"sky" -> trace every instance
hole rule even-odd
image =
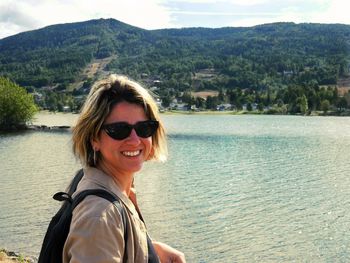
[[[350,1],[342,0],[216,0],[95,0],[0,0],[0,39],[25,31],[38,29],[49,25],[83,21],[101,18],[113,18],[134,26],[146,29],[178,28],[189,27],[208,27],[212,28],[250,26],[275,22],[316,23],[335,23],[350,24]]]

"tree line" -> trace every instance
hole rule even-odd
[[[320,87],[317,85],[304,87],[292,85],[285,89],[260,91],[249,89],[220,90],[218,96],[209,96],[205,99],[198,97],[195,98],[190,92],[184,92],[177,99],[187,104],[187,110],[219,110],[218,106],[226,103],[230,105],[230,110],[235,110],[240,111],[244,109],[247,113],[252,111],[269,114],[300,114],[305,115],[310,114],[314,111],[322,111],[325,115],[329,110],[336,114],[348,114],[350,94],[346,94],[346,96],[339,96],[338,91],[336,87]],[[56,93],[52,91],[47,91],[41,95],[40,99],[30,94],[23,88],[6,78],[0,77],[0,130],[9,130],[25,128],[28,121],[30,121],[38,109],[47,109],[51,111],[79,111],[84,100],[84,96],[74,94]],[[163,107],[169,107],[172,99],[162,101]]]
[[[195,97],[189,92],[185,92],[176,99],[186,104],[188,110],[194,109],[199,110],[220,110],[220,105],[222,110],[228,110],[252,112],[252,111],[269,114],[297,114],[308,115],[314,112],[321,111],[325,114],[330,113],[339,115],[342,114],[349,114],[349,110],[350,93],[345,94],[345,96],[341,96],[338,91],[337,87],[328,86],[322,87],[316,85],[303,86],[292,85],[278,90],[264,90],[256,91],[252,89],[245,89],[221,90],[217,96],[208,96],[206,99],[201,97]],[[167,97],[162,101],[165,108],[171,109],[171,101],[175,98],[171,97]]]

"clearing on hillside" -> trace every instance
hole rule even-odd
[[[106,64],[107,65],[118,56],[114,55],[109,57],[101,59],[95,59],[84,68],[78,80],[70,85],[69,90],[78,89],[80,88],[87,79],[94,79],[101,75],[104,76],[108,74],[109,74],[109,72],[105,70]]]
[[[349,92],[350,90],[350,77],[346,78],[339,79],[337,84],[338,90],[338,94],[342,96],[343,96]]]
[[[219,92],[217,91],[208,91],[210,90],[206,91],[192,92],[191,91],[191,96],[195,97],[195,98],[199,97],[205,99],[209,96],[218,96]]]

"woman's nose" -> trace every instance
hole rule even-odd
[[[128,138],[127,139],[130,144],[130,142],[133,143],[138,144],[140,141],[140,139],[135,130],[136,129],[132,129],[132,130]]]

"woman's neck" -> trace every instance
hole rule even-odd
[[[104,162],[100,162],[97,166],[97,168],[101,170],[106,174],[112,177],[115,182],[119,187],[122,192],[128,197],[133,183],[134,174],[132,173],[128,173],[117,170],[111,166],[110,165],[106,165]]]

